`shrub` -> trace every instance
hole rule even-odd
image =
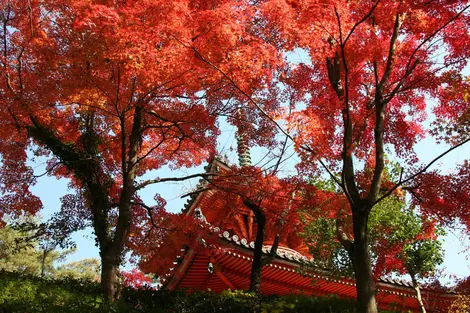
[[[351,313],[355,312],[355,302],[334,297],[315,297],[298,295],[280,296],[268,296],[258,297],[252,294],[241,291],[225,291],[220,294],[209,292],[196,292],[192,293],[160,291],[147,287],[138,289],[124,288],[120,299],[113,303],[106,303],[101,296],[99,283],[68,278],[62,279],[45,279],[23,274],[0,271],[0,312],[11,313],[33,313],[37,312],[52,313],[160,313],[249,313],[253,312],[260,313]]]

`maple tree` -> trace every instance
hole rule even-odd
[[[405,184],[409,186],[430,166],[420,166],[413,146],[427,134],[424,124],[429,106],[426,96],[435,98],[439,103],[436,108],[445,110],[449,97],[444,90],[454,75],[459,75],[468,57],[467,52],[456,38],[468,38],[468,6],[462,2],[437,2],[401,1],[351,2],[347,4],[333,1],[325,5],[268,1],[266,5],[267,12],[278,15],[275,9],[282,11],[293,19],[273,19],[273,27],[287,25],[284,38],[307,51],[313,65],[301,64],[293,70],[290,86],[299,92],[299,103],[306,104],[306,109],[300,108],[289,117],[303,162],[304,173],[313,173],[322,169],[330,172],[347,198],[352,215],[354,236],[350,238],[339,236],[354,265],[359,306],[360,312],[376,312],[375,289],[369,247],[368,219],[374,206]],[[391,149],[400,158],[409,164],[395,181],[387,181],[384,176],[385,148]],[[460,111],[447,107],[447,116],[453,119],[459,117]],[[468,141],[468,137],[460,140],[457,147]],[[326,163],[314,166],[319,161],[326,159]],[[444,53],[446,57],[438,58],[437,53]],[[358,166],[358,160],[362,160],[364,167]],[[310,30],[302,34],[298,29]]]
[[[220,73],[214,74],[184,42],[192,42],[233,76],[253,88],[263,84],[270,59],[275,64],[276,50],[268,47],[250,48],[258,41],[241,26],[244,16],[231,1],[215,1],[209,4],[202,1],[87,1],[25,1],[6,0],[1,2],[0,21],[2,25],[0,39],[2,79],[0,83],[1,122],[0,151],[2,157],[1,178],[1,214],[38,211],[41,201],[30,192],[29,187],[38,180],[28,162],[28,151],[47,160],[47,175],[70,178],[70,186],[76,192],[63,198],[63,212],[76,212],[91,222],[100,252],[102,266],[101,281],[105,298],[117,297],[118,269],[132,226],[152,227],[150,219],[139,225],[142,209],[151,217],[156,206],[145,204],[137,193],[147,186],[172,179],[160,178],[145,180],[143,176],[153,170],[168,166],[172,168],[187,167],[198,164],[214,153],[217,132],[216,114],[224,109],[217,92],[224,93],[227,84]],[[259,59],[248,68],[240,66],[240,60]]]
[[[123,275],[123,280],[124,286],[128,287],[132,287],[136,289],[148,286],[152,283],[152,279],[137,269],[133,269],[130,271],[125,271],[121,272],[122,277]]]
[[[422,165],[414,149],[415,145],[429,134],[426,124],[428,114],[433,113],[446,120],[457,121],[468,111],[468,94],[462,91],[466,82],[462,73],[469,56],[469,4],[463,1],[302,1],[267,0],[254,3],[254,23],[263,26],[258,28],[258,35],[284,53],[301,50],[308,62],[290,63],[277,78],[290,97],[274,95],[277,101],[262,102],[235,79],[230,79],[241,95],[245,96],[252,109],[258,111],[278,129],[294,141],[302,162],[298,166],[302,175],[317,177],[323,173],[330,175],[340,188],[347,200],[352,219],[353,238],[339,234],[338,238],[346,249],[354,265],[357,293],[360,312],[377,312],[374,281],[369,246],[368,219],[375,205],[404,187],[424,195],[433,193],[438,187],[440,196],[434,204],[447,206],[450,215],[468,211],[468,201],[459,184],[447,184],[453,177],[449,175],[426,173],[440,158],[469,141],[468,134],[463,134],[454,145],[429,163]],[[389,180],[384,176],[386,148],[400,160],[407,163],[395,181]],[[432,205],[422,200],[419,207],[424,212],[430,212]],[[465,170],[468,166],[464,164],[456,180],[465,180]],[[215,63],[205,59],[217,71],[229,75]],[[438,104],[431,104],[430,98]]]

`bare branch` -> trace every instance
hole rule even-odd
[[[206,188],[199,188],[196,190],[185,194],[180,197],[180,198],[184,198],[190,196],[198,194],[202,192],[209,191],[207,190],[212,190],[212,188],[208,187],[204,187]]]
[[[151,180],[149,180],[142,182],[135,187],[135,191],[142,189],[147,186],[153,184],[167,182],[185,181],[186,180],[199,177],[202,178],[207,179],[213,176],[221,176],[221,175],[214,173],[197,173],[199,174],[194,174],[182,177],[176,177],[158,178]]]
[[[287,146],[287,142],[289,138],[286,136],[285,140],[284,140],[280,155],[279,156],[276,163],[274,168],[271,174],[271,175],[275,175],[278,171],[280,165],[283,157],[286,151]]]
[[[33,178],[39,178],[44,176],[48,174],[53,171],[56,167],[62,164],[62,162],[56,162],[51,168],[47,169],[44,173],[37,175],[33,175]]]
[[[164,143],[166,139],[164,135],[163,138],[155,145],[150,149],[142,156],[138,158],[134,165],[136,165],[141,162],[141,161],[145,159],[153,152],[157,149]]]

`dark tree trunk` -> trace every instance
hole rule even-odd
[[[261,286],[262,270],[263,263],[262,256],[262,248],[264,240],[266,219],[264,214],[259,208],[255,214],[257,221],[257,230],[255,244],[252,266],[250,278],[250,286],[249,291],[260,295]]]
[[[49,251],[46,249],[43,250],[43,251],[41,263],[41,272],[40,277],[42,277],[42,279],[45,275],[45,262]]]
[[[375,110],[374,144],[375,152],[375,164],[373,176],[367,196],[363,198],[355,182],[356,177],[353,158],[355,143],[354,135],[356,127],[360,125],[351,119],[351,104],[349,98],[349,72],[345,52],[346,42],[340,38],[338,51],[335,56],[326,59],[326,64],[329,81],[339,100],[343,105],[342,114],[344,128],[343,135],[343,149],[342,153],[343,169],[341,175],[341,181],[335,180],[340,185],[352,208],[354,241],[350,239],[344,230],[340,216],[337,220],[337,231],[338,239],[348,252],[354,267],[355,273],[357,297],[360,313],[377,313],[377,306],[375,298],[375,286],[370,257],[368,233],[368,217],[373,206],[377,201],[379,195],[385,163],[384,136],[385,129],[384,124],[387,104],[390,100],[385,101],[384,92],[393,71],[396,43],[403,20],[403,14],[396,14],[395,23],[389,49],[385,70],[382,77],[378,77],[377,62],[373,62],[376,77],[375,96],[374,100]],[[332,41],[331,46],[337,45]]]
[[[352,260],[355,272],[356,288],[359,313],[378,313],[375,295],[375,284],[372,270],[369,245],[367,223],[368,225],[369,210],[365,208],[354,208],[353,213],[353,224],[354,236],[353,251],[349,254],[352,256]]]
[[[109,236],[105,236],[106,239],[101,241],[100,250],[102,268],[101,277],[101,284],[104,296],[107,301],[112,301],[119,298],[120,294],[119,267],[121,263],[121,256],[127,240],[130,226],[130,206],[126,204],[121,205],[119,210],[120,214],[118,220],[113,240],[109,240]],[[101,236],[97,238],[100,240]]]
[[[137,150],[140,138],[141,116],[141,108],[136,108],[134,123],[129,146],[129,164],[127,170],[123,171],[125,178],[118,209],[119,213],[114,233],[111,230],[111,226],[109,222],[109,214],[111,207],[108,189],[113,179],[104,173],[97,150],[98,144],[94,136],[93,123],[93,116],[88,117],[86,130],[81,137],[84,148],[81,150],[64,143],[56,136],[53,131],[41,125],[34,116],[30,116],[33,126],[28,127],[29,135],[40,143],[48,147],[53,154],[58,157],[67,168],[79,180],[83,183],[85,199],[89,200],[92,217],[93,227],[100,250],[102,271],[101,276],[101,284],[105,300],[112,301],[118,297],[119,285],[118,275],[121,255],[127,240],[130,226],[130,204],[134,191],[133,185],[135,178],[137,155]]]
[[[119,258],[111,257],[106,256],[101,258],[101,263],[102,267],[101,274],[101,284],[103,295],[107,301],[111,301],[119,297],[118,291],[119,289],[119,279],[118,275],[119,267]]]

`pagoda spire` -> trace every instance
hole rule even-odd
[[[244,135],[239,133],[237,137],[237,146],[238,158],[240,167],[251,166],[252,164],[250,152],[248,144],[245,136]]]
[[[240,123],[238,123],[237,128],[238,129],[237,134],[237,150],[239,162],[239,167],[251,166],[252,164],[249,146],[248,144],[248,140],[244,132],[243,127]],[[237,117],[238,121],[242,121],[243,115],[243,113],[241,107],[239,106],[237,110]]]

